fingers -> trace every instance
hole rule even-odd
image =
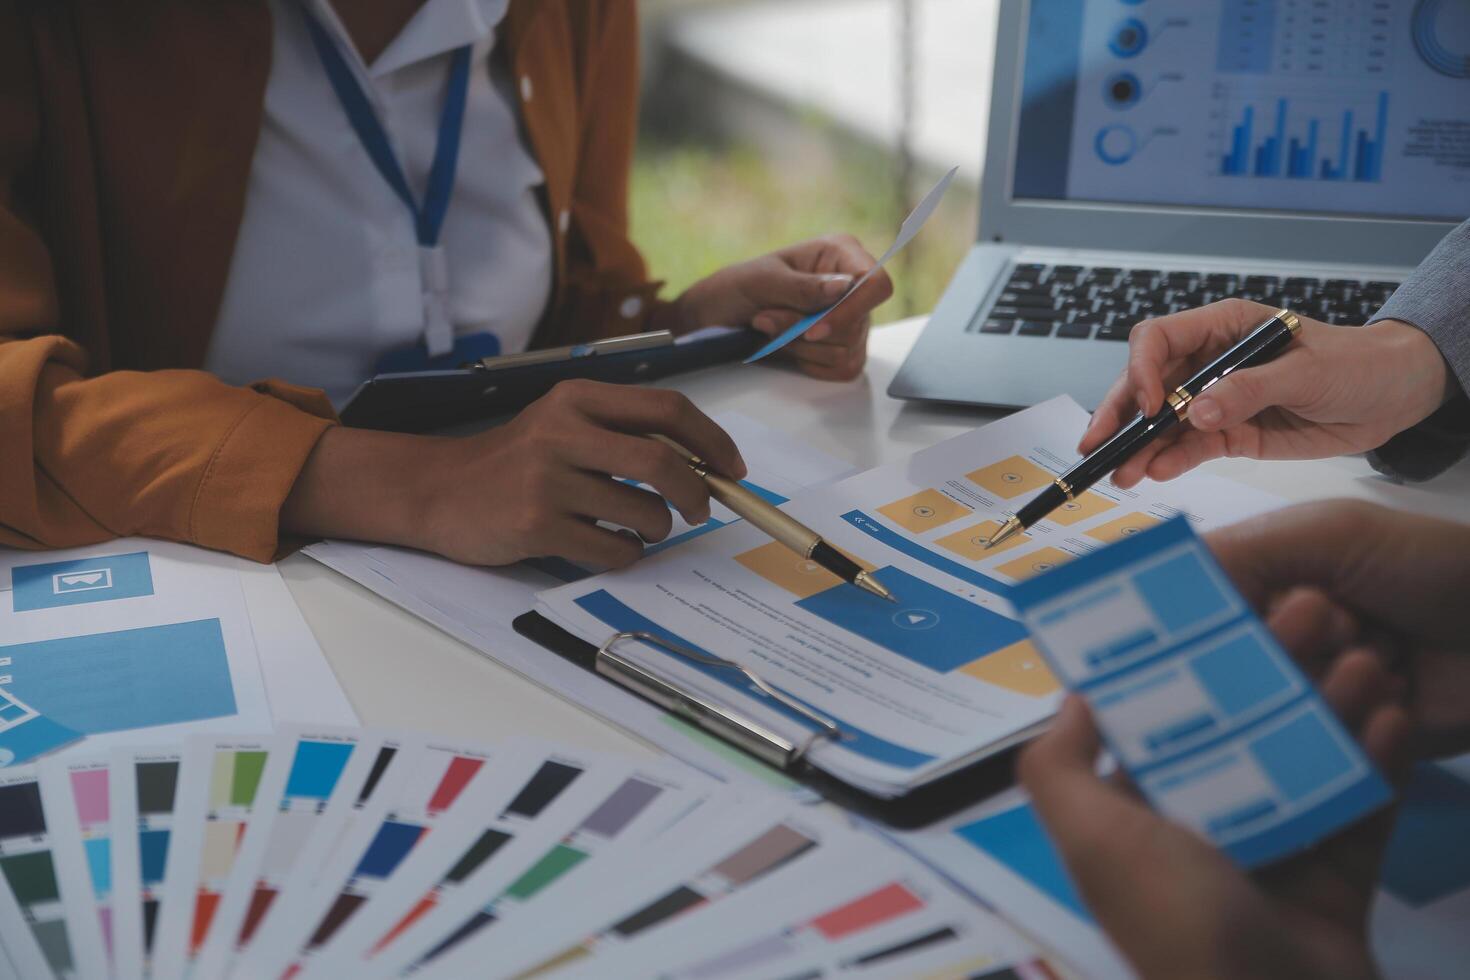
[[[1301,384],[1299,351],[1293,351],[1260,366],[1234,372],[1221,380],[1195,398],[1189,407],[1189,421],[1198,430],[1207,432],[1238,426],[1270,407],[1291,404]]]
[[[1365,554],[1372,554],[1375,542],[1393,538],[1401,516],[1382,506],[1359,501],[1339,500],[1320,503],[1300,504],[1264,514],[1209,533],[1205,538],[1218,561],[1243,593],[1260,609],[1270,597],[1295,586],[1315,586],[1359,608],[1370,605],[1362,589],[1354,589],[1348,573],[1360,565]],[[1394,575],[1414,570],[1407,566],[1402,569],[1383,568],[1385,586]]]
[[[1319,686],[1323,699],[1341,719],[1348,730],[1356,733],[1363,729],[1370,715],[1390,701],[1391,679],[1377,656],[1366,649],[1353,649],[1336,658],[1321,681]]]
[[[710,464],[715,471],[735,479],[743,479],[749,472],[731,437],[681,393],[663,389],[641,388],[582,381],[560,383],[547,397],[562,400],[593,422],[616,431],[637,435],[656,433],[667,436]],[[633,477],[653,484],[643,473],[628,472],[624,466],[601,470],[613,475]],[[667,468],[667,460],[661,455],[665,465],[652,464],[648,468],[657,471]],[[631,451],[641,457],[647,450]]]
[[[1096,450],[1136,414],[1136,403],[1133,398],[1126,371],[1118,377],[1092,416],[1078,447],[1078,454],[1086,455]]]
[[[1180,380],[1168,376],[1178,365],[1220,353],[1271,312],[1268,307],[1240,300],[1227,300],[1207,306],[1142,322],[1130,333],[1128,365],[1098,408],[1079,446],[1079,452],[1085,454],[1094,450],[1138,412],[1152,415],[1162,408],[1168,387]]]
[[[1137,326],[1130,335],[1127,373],[1138,409],[1146,414],[1154,414],[1163,407],[1165,396],[1165,372],[1168,365],[1199,356],[1213,356],[1219,354],[1274,312],[1270,308],[1240,300],[1226,300],[1203,307],[1145,321]]]
[[[707,485],[672,448],[648,438],[603,430],[593,430],[570,447],[566,458],[573,465],[593,473],[626,478],[652,487],[692,525],[704,524],[710,517],[710,499]],[[577,499],[568,503],[586,516],[616,521],[644,533],[645,526],[615,517],[607,512],[590,510],[594,502]],[[625,495],[618,499],[612,492],[598,493],[597,501],[606,507],[616,506],[634,514],[636,507]],[[647,493],[624,485],[612,484],[637,493]],[[652,520],[652,514],[642,514],[645,521]],[[648,526],[648,530],[657,531],[657,523]]]
[[[653,493],[604,476],[587,473],[574,473],[565,486],[567,511],[595,521],[603,521],[631,529],[645,542],[651,543],[665,540],[672,528],[673,516],[665,499]]]
[[[764,305],[811,313],[827,308],[838,301],[851,287],[856,278],[852,274],[841,272],[807,272],[794,269],[780,263],[773,263],[769,274],[758,284],[750,287],[756,301]]]
[[[1358,638],[1360,629],[1355,617],[1320,590],[1313,588],[1299,588],[1286,593],[1271,608],[1266,618],[1268,627],[1309,676],[1320,681],[1336,661],[1341,652]]]
[[[1146,813],[1143,805],[1097,775],[1095,768],[1101,740],[1084,700],[1076,694],[1067,697],[1049,729],[1028,746],[1018,760],[1018,775],[1055,842],[1072,866],[1075,855],[1082,864],[1107,860],[1097,847],[1100,830],[1113,818],[1125,818],[1135,810]]]
[[[561,519],[546,529],[544,540],[552,543],[547,553],[570,561],[606,568],[620,568],[632,564],[643,554],[643,547],[633,534],[614,531],[569,516]]]

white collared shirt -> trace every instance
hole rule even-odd
[[[323,70],[297,0],[270,0],[274,40],[261,129],[252,164],[244,215],[205,368],[237,385],[269,377],[321,388],[340,406],[387,352],[422,341],[425,329],[425,277],[412,214],[371,162]],[[307,0],[352,67],[387,132],[417,200],[422,200],[435,152],[452,51],[473,44],[472,68],[457,176],[440,240],[447,258],[449,318],[457,335],[492,332],[506,353],[525,349],[547,302],[553,273],[552,238],[537,195],[544,176],[521,139],[514,87],[492,68],[496,29],[509,0],[428,0],[370,67],[364,64],[327,0]]]

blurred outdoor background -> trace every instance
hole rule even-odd
[[[655,277],[664,279],[669,297],[723,265],[824,233],[844,231],[856,235],[875,256],[890,245],[902,220],[925,191],[953,165],[961,168],[940,209],[911,246],[890,265],[897,295],[876,314],[880,323],[931,310],[975,234],[976,194],[988,107],[997,0],[639,0],[643,29],[644,96],[632,201],[633,233]]]

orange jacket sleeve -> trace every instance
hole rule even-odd
[[[199,371],[113,372],[88,378],[86,352],[69,337],[61,300],[70,284],[58,282],[33,201],[44,175],[38,162],[40,131],[35,66],[24,29],[10,4],[0,2],[0,545],[29,548],[65,548],[135,534],[189,542],[266,562],[279,552],[278,513],[309,453],[335,416],[322,394],[275,383],[237,389]]]

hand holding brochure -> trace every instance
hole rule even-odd
[[[1392,793],[1370,761],[1238,592],[1184,520],[1173,520],[1016,588],[1012,598],[1056,676],[1088,700],[1109,747],[1156,810],[1200,832],[1244,867],[1256,867],[1306,848],[1387,803]]]

